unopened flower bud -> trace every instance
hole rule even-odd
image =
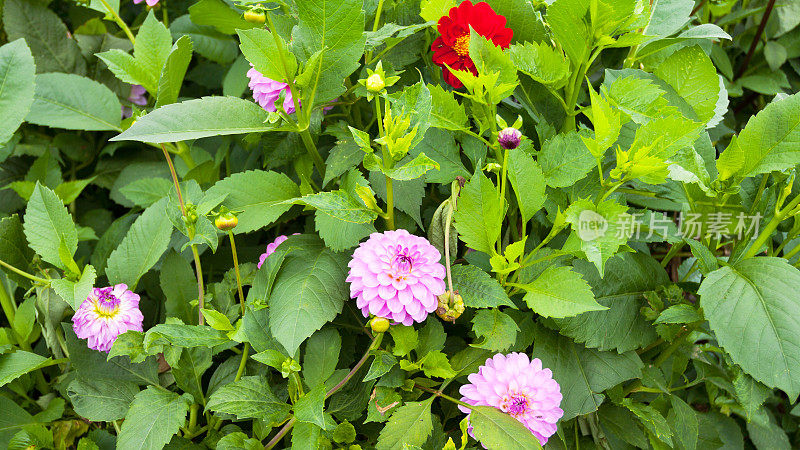
[[[456,319],[462,315],[465,310],[465,306],[462,297],[457,292],[453,294],[449,291],[447,291],[438,297],[438,306],[436,313],[440,318],[446,321],[455,322]]]
[[[246,21],[250,23],[259,24],[264,24],[266,20],[266,14],[262,8],[254,8],[248,10],[244,12],[243,16]]]
[[[512,149],[517,148],[520,144],[521,139],[522,135],[518,129],[511,127],[506,127],[499,132],[498,141],[501,146],[505,149]]]
[[[366,83],[367,90],[372,93],[377,93],[381,91],[385,88],[385,82],[380,73],[374,73],[368,77]]]
[[[238,224],[238,218],[233,214],[229,212],[221,214],[216,217],[214,223],[217,228],[223,231],[227,231],[235,228]]]
[[[370,322],[370,324],[372,331],[378,333],[382,333],[387,331],[390,325],[390,323],[388,319],[381,317],[374,317]]]

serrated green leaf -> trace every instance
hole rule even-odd
[[[716,104],[720,90],[719,80],[714,66],[710,59],[698,45],[681,49],[671,55],[654,70],[654,74],[672,86],[676,91],[692,108],[701,122],[705,124],[714,117]]]
[[[176,41],[167,57],[159,77],[157,92],[156,108],[169,104],[175,103],[177,101],[187,68],[192,57],[192,42],[189,37],[183,36]]]
[[[246,30],[237,30],[240,42],[240,46],[242,53],[255,69],[266,77],[275,80],[285,80],[289,77],[294,77],[297,70],[297,62],[293,54],[286,49],[282,38],[279,37],[283,49],[281,50],[276,45],[274,36],[270,31],[263,28],[254,28]],[[281,62],[280,51],[284,52],[285,58],[285,62]]]
[[[173,392],[157,389],[151,386],[136,395],[122,425],[117,441],[117,446],[121,448],[135,448],[145,450],[161,450],[179,430],[184,423],[191,401],[185,397]]]
[[[576,132],[556,135],[544,143],[538,157],[538,161],[541,166],[547,185],[553,187],[565,187],[573,185],[585,176],[590,170],[596,166],[596,161]]]
[[[14,352],[0,355],[0,386],[4,386],[15,379],[25,374],[54,364],[53,360],[27,351],[18,350]]]
[[[155,350],[164,345],[189,348],[202,346],[209,347],[223,344],[229,341],[226,333],[215,329],[209,326],[177,324],[173,323],[169,324],[159,324],[146,331],[143,343],[145,350],[151,353]]]
[[[512,318],[496,309],[482,309],[477,312],[472,320],[473,326],[472,328],[478,338],[483,338],[479,343],[471,344],[474,347],[481,348],[493,351],[503,351],[507,349],[516,342],[517,334],[520,331],[518,326]]]
[[[4,117],[0,127],[0,146],[8,141],[27,115],[33,102],[35,67],[32,54],[24,39],[18,39],[0,46],[0,94],[0,116]]]
[[[86,265],[80,278],[77,282],[73,282],[64,278],[51,281],[51,285],[54,291],[75,311],[77,311],[82,302],[86,300],[92,289],[96,278],[96,270],[90,265]]]
[[[427,85],[431,95],[431,101],[430,126],[433,127],[456,131],[465,129],[468,123],[468,119],[464,110],[464,106],[458,103],[453,94],[446,91],[440,85]]]
[[[33,103],[25,120],[31,123],[57,128],[94,131],[109,130],[120,131],[121,112],[121,105],[115,94],[105,86],[93,80],[73,74],[53,73],[36,75],[36,85]]]
[[[298,421],[313,424],[322,427],[326,426],[324,414],[324,407],[326,391],[326,386],[323,384],[319,384],[297,400],[294,405],[294,416]]]
[[[377,213],[367,208],[365,204],[360,200],[355,198],[347,192],[342,190],[337,190],[326,192],[319,192],[314,194],[310,194],[298,199],[290,201],[289,203],[299,203],[311,206],[328,215],[334,218],[345,222],[357,224],[370,223],[377,217]]]
[[[124,418],[136,394],[141,391],[135,383],[128,381],[116,381],[97,379],[73,380],[67,387],[66,393],[76,413],[82,417],[94,421],[112,421]]]
[[[72,257],[77,249],[77,231],[73,220],[60,200],[53,191],[37,183],[29,201],[25,212],[24,231],[30,246],[36,252],[46,261],[63,269],[68,268],[62,258],[62,255]]]
[[[424,444],[433,429],[431,410],[432,398],[419,402],[409,402],[394,411],[389,421],[380,432],[376,448],[380,450],[402,450],[407,446],[418,446]]]
[[[559,318],[575,316],[588,311],[597,311],[609,309],[596,302],[591,289],[581,275],[573,271],[568,267],[549,267],[535,280],[531,283],[523,285],[526,292],[524,300],[533,311],[542,316]]]
[[[206,409],[212,411],[221,412],[234,415],[239,419],[257,418],[269,423],[278,423],[291,411],[291,406],[280,401],[273,393],[266,380],[260,376],[246,376],[235,382],[230,383],[216,390],[210,397]]]
[[[510,46],[508,52],[510,57],[517,69],[529,76],[534,80],[553,89],[560,89],[566,83],[570,72],[569,60],[558,50],[545,43],[525,42]]]
[[[12,216],[0,219],[0,259],[9,264],[19,269],[30,273],[34,271],[30,267],[30,263],[34,256],[34,251],[28,247],[22,225],[17,214]],[[29,279],[9,270],[3,269],[7,277],[23,287],[30,287],[31,283]]]
[[[521,149],[517,148],[509,151],[508,168],[508,177],[513,187],[523,221],[528,222],[543,205],[546,199],[545,190],[545,178],[539,163]]]
[[[496,186],[479,170],[462,189],[457,208],[453,215],[456,228],[459,234],[459,238],[471,248],[489,254],[494,253],[494,245],[500,235],[501,227],[506,208],[505,202],[499,199]]]
[[[337,330],[332,328],[326,328],[326,329],[315,332],[307,342],[302,367],[303,379],[309,387],[313,388],[324,383],[334,372],[338,363],[342,340]]]
[[[519,421],[510,415],[492,406],[475,406],[470,410],[469,423],[473,428],[474,437],[489,450],[498,450],[507,449],[510,445],[514,448],[541,449],[541,445],[537,438]]]
[[[506,306],[515,307],[500,284],[486,272],[474,265],[455,265],[451,267],[451,273],[454,289],[458,290],[459,295],[461,295],[465,305],[474,308],[495,308],[501,306]]]

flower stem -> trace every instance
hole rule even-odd
[[[376,11],[372,30],[373,32],[377,31],[379,25],[383,7],[384,0],[379,0]],[[368,65],[372,60],[372,49],[366,53],[365,61]]]
[[[0,279],[0,304],[9,324],[13,326],[16,312],[16,306],[10,295],[6,289],[4,283]]]
[[[132,44],[135,44],[135,38],[132,33],[130,29],[124,21],[114,9],[110,5],[106,0],[100,0],[100,1],[111,15],[115,21],[125,33],[128,38]]]
[[[325,170],[326,168],[325,163],[312,139],[311,134],[307,128],[299,133],[302,141],[308,153],[311,157],[317,170],[320,174],[320,175],[324,180]]]
[[[336,385],[327,392],[325,398],[327,399],[340,389],[354,376],[368,359],[372,350],[377,349],[383,339],[383,333],[376,333],[372,343],[363,355],[362,357],[344,378]],[[276,446],[279,441],[289,432],[297,420],[293,416],[284,426],[265,446],[265,450],[269,450]]]
[[[440,397],[462,406],[472,409],[474,406],[464,402],[442,393],[440,390],[435,390],[415,383],[414,387],[421,390],[434,394],[436,397]]]
[[[777,212],[755,240],[743,257],[743,259],[755,256],[763,245],[770,239],[780,223],[781,222],[788,217],[796,213],[794,210],[800,203],[800,195],[798,195],[784,208]]]
[[[48,285],[50,281],[30,274],[15,267],[1,260],[0,261],[0,265],[17,274],[36,282]]]
[[[237,253],[233,231],[228,229],[228,234],[231,245],[232,255],[234,265],[234,269],[242,313],[242,318],[244,318],[245,310],[245,299],[242,286]],[[244,372],[249,351],[249,343],[245,341],[239,366],[234,381],[240,380]]]
[[[393,181],[389,176],[385,175],[386,183],[386,201],[387,205],[385,218],[387,227],[392,230],[395,230],[394,217]],[[385,134],[379,96],[375,96],[375,102],[374,102],[376,118],[380,136],[384,138]],[[385,145],[381,145],[384,167],[388,164],[392,164],[391,158]]]

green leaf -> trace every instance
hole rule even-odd
[[[0,355],[0,386],[4,386],[15,379],[25,374],[53,364],[55,363],[50,359],[27,351],[18,350],[14,352]]]
[[[36,252],[46,261],[62,269],[67,269],[67,262],[71,261],[77,249],[77,231],[73,220],[60,200],[53,191],[41,185],[37,183],[29,201],[25,212],[24,231],[30,246]],[[66,263],[63,258],[70,258]]]
[[[198,54],[216,63],[226,66],[231,65],[239,54],[237,49],[236,40],[232,37],[219,32],[212,26],[205,26],[195,23],[191,20],[189,15],[184,15],[177,18],[170,26],[170,32],[174,39],[179,39],[184,36],[188,37],[191,41],[194,51]]]
[[[672,54],[654,70],[654,74],[669,84],[692,108],[701,122],[705,124],[715,116],[715,109],[720,90],[719,79],[715,68],[711,60],[699,46],[692,46],[683,48]]]
[[[581,248],[587,259],[595,265],[603,277],[606,261],[616,253],[621,245],[625,244],[628,238],[625,234],[625,221],[630,217],[626,212],[628,208],[611,199],[606,199],[595,206],[590,200],[578,200],[572,203],[565,213],[567,222],[571,224]]]
[[[51,285],[54,291],[76,312],[83,301],[87,299],[94,285],[96,278],[96,270],[90,265],[86,265],[80,278],[76,283],[66,279],[56,279],[51,281]]]
[[[455,377],[456,373],[451,366],[446,355],[440,351],[429,351],[420,361],[421,367],[426,377],[435,377],[445,379],[449,379]]]
[[[721,181],[737,175],[739,179],[773,171],[779,171],[791,168],[800,163],[800,152],[797,144],[800,140],[800,95],[796,94],[779,101],[769,103],[764,109],[750,119],[738,136],[720,156],[717,162]]]
[[[29,273],[35,271],[30,267],[30,263],[33,259],[35,253],[28,247],[22,225],[17,214],[1,219],[0,220],[0,259],[9,264],[19,269]],[[8,270],[4,267],[3,269],[8,277],[22,287],[26,288],[31,286],[31,280]]]
[[[421,10],[419,15],[427,22],[437,22],[443,16],[447,15],[450,9],[457,6],[455,0],[422,0],[420,3]]]
[[[800,300],[794,294],[800,287],[800,272],[782,258],[761,257],[743,260],[710,273],[702,283],[698,292],[705,315],[720,344],[743,370],[768,386],[782,389],[791,398],[796,398],[800,392],[800,318],[794,313],[800,305]]]
[[[451,274],[453,281],[453,286],[462,297],[465,305],[472,308],[495,308],[501,306],[509,306],[515,309],[515,305],[511,301],[499,282],[481,269],[473,265],[455,265],[451,267]]]
[[[206,195],[210,197],[227,195],[222,205],[233,211],[242,211],[238,216],[239,224],[233,231],[238,234],[253,231],[269,225],[291,207],[283,202],[299,195],[299,188],[284,174],[268,171],[252,170],[234,174],[218,182],[207,191]]]
[[[675,395],[670,395],[669,399],[672,406],[672,410],[667,417],[673,426],[675,436],[681,443],[683,447],[688,450],[694,450],[697,448],[699,435],[699,423],[696,411],[684,401]]]
[[[270,329],[278,341],[285,347],[289,354],[294,354],[301,343],[338,314],[349,297],[346,283],[347,263],[351,256],[347,254],[335,253],[324,247],[323,242],[312,236],[296,236],[281,244],[297,248],[286,255],[283,265],[275,280],[269,301],[270,307]]]
[[[444,88],[438,85],[428,85],[431,96],[430,126],[454,131],[466,129],[468,121],[465,111],[464,106],[458,103],[453,94],[444,90]]]
[[[669,307],[660,313],[660,314],[653,324],[674,323],[692,323],[702,321],[703,317],[695,308],[690,305],[684,304],[677,304]]]
[[[416,157],[401,166],[389,169],[381,168],[381,172],[390,178],[401,181],[405,181],[417,179],[429,171],[435,169],[439,169],[440,167],[438,163],[427,156],[423,153],[419,153]]]
[[[338,363],[342,340],[337,330],[333,328],[328,328],[318,331],[313,334],[306,345],[305,354],[302,366],[303,379],[308,386],[313,388],[324,383],[334,372]]]
[[[657,438],[668,445],[673,446],[672,439],[673,434],[666,420],[654,407],[641,403],[635,402],[629,398],[622,399],[622,405],[626,407],[638,417],[645,428]]]
[[[44,4],[25,0],[6,0],[2,11],[5,30],[9,42],[24,38],[31,51],[35,60],[37,73],[55,72],[76,73],[83,74],[86,70],[86,64],[75,39],[66,38],[69,31],[55,12],[48,8]]]
[[[180,357],[176,362],[172,361],[168,361],[171,366],[171,372],[175,379],[176,384],[185,392],[190,394],[198,401],[202,402],[204,398],[204,390],[202,377],[206,370],[212,366],[212,352],[211,348],[205,347],[195,347],[196,348],[173,349],[179,352]]]
[[[651,8],[651,16],[649,22],[643,32],[645,35],[658,36],[669,36],[680,30],[689,22],[691,13],[694,7],[694,2],[691,0],[659,0],[654,2]]]
[[[376,350],[374,358],[367,373],[362,381],[365,382],[379,378],[387,373],[396,365],[398,361],[391,353],[381,350]]]
[[[390,327],[389,331],[394,342],[394,346],[391,352],[396,356],[403,356],[407,355],[418,346],[419,340],[417,331],[411,326],[398,326]]]
[[[298,203],[307,205],[313,207],[335,219],[345,222],[357,224],[370,223],[376,219],[377,213],[367,208],[365,204],[361,200],[356,198],[344,190],[336,190],[327,192],[319,192],[314,194],[310,194],[298,199],[290,201],[290,203]]]
[[[93,379],[75,379],[67,386],[66,393],[76,413],[82,417],[92,421],[112,421],[124,418],[135,396],[140,390],[136,383],[128,381]]]
[[[134,141],[160,143],[181,141],[213,136],[264,132],[269,131],[274,127],[266,122],[268,113],[254,102],[233,97],[221,97],[211,96],[165,106],[139,118],[132,126],[119,135],[110,140],[115,141]]]
[[[359,60],[364,51],[365,39],[363,32],[365,28],[365,14],[360,0],[301,0],[296,3],[299,24],[292,30],[293,52],[303,61],[307,61],[317,52],[323,52],[319,63],[320,71],[315,100],[316,104],[328,102],[344,91],[343,79],[355,71],[359,66]]]
[[[183,36],[175,42],[166,60],[158,81],[156,108],[176,102],[189,64],[192,57],[192,42],[189,37]]]
[[[4,118],[0,126],[0,146],[8,141],[27,115],[33,101],[34,89],[34,79],[36,67],[30,50],[22,38],[0,46],[0,88],[0,115]]]
[[[590,170],[596,166],[596,161],[577,133],[569,132],[565,134],[558,134],[544,143],[538,157],[538,161],[541,166],[547,185],[553,187],[564,187],[571,186],[584,177]]]
[[[599,311],[609,309],[596,302],[591,289],[581,275],[573,271],[568,267],[548,267],[534,282],[523,285],[526,292],[524,300],[533,311],[542,316],[561,318],[574,316],[589,311]]]
[[[526,42],[519,44],[515,44],[508,49],[509,56],[518,70],[529,76],[534,80],[552,89],[559,89],[565,85],[570,74],[569,60],[558,50],[545,43]]]
[[[505,214],[506,206],[505,202],[499,199],[496,186],[479,170],[462,189],[457,208],[453,215],[460,239],[472,249],[493,255],[495,242],[499,239],[503,219]]]
[[[319,384],[296,401],[294,407],[294,417],[300,422],[310,423],[322,427],[326,426],[324,414],[324,407],[326,391],[326,386],[323,384]]]
[[[0,446],[7,447],[12,437],[26,426],[37,422],[30,414],[9,398],[4,396],[0,396],[0,410],[4,411],[0,416]]]
[[[234,415],[240,420],[253,418],[263,420],[268,423],[277,423],[284,419],[291,410],[291,406],[280,401],[273,393],[266,379],[260,376],[246,376],[235,382],[225,385],[214,392],[209,399],[206,409],[212,411],[221,412]]]
[[[240,46],[242,53],[245,57],[253,66],[256,70],[268,78],[279,81],[288,79],[288,77],[294,77],[297,70],[297,62],[293,54],[287,50],[282,38],[278,37],[285,56],[285,64],[281,61],[280,54],[280,50],[276,45],[274,36],[270,31],[263,28],[255,28],[247,30],[237,30],[240,42]]]
[[[588,59],[588,53],[591,48],[590,41],[592,37],[592,32],[585,19],[589,7],[588,3],[581,0],[558,0],[547,7],[546,18],[556,40],[562,47],[575,68]]]
[[[167,218],[165,209],[169,199],[164,198],[146,209],[142,215],[135,221],[118,247],[111,253],[107,262],[106,275],[111,283],[124,283],[132,289],[137,285],[140,278],[157,263],[163,254],[167,250],[172,233],[173,225]]]
[[[432,397],[424,401],[416,402],[408,402],[394,412],[388,422],[381,431],[376,446],[377,450],[402,450],[408,446],[420,446],[425,443],[433,430],[431,411]]]
[[[184,423],[191,400],[170,391],[160,390],[150,386],[136,395],[122,425],[117,441],[117,447],[122,448],[135,448],[145,450],[161,450],[179,430]]]
[[[564,411],[563,422],[578,416],[596,411],[605,398],[602,392],[626,380],[641,377],[642,362],[637,354],[632,351],[620,354],[613,352],[604,352],[593,349],[588,349],[555,332],[537,326],[534,332],[534,345],[532,354],[541,359],[543,366],[551,369],[555,380],[560,384],[563,397],[561,407]]]
[[[153,95],[157,91],[157,86],[164,66],[172,50],[172,37],[167,28],[155,18],[155,13],[151,10],[147,15],[136,36],[133,55],[137,66],[143,73],[145,77],[140,83]]]
[[[772,394],[772,390],[756,380],[752,377],[743,372],[739,371],[733,381],[733,385],[736,396],[745,413],[745,417],[749,422],[759,413],[762,405]]]
[[[145,208],[150,206],[162,198],[166,197],[174,185],[171,181],[164,178],[140,178],[119,188],[120,193],[136,205]]]
[[[62,183],[55,187],[54,191],[61,200],[66,205],[70,204],[76,200],[81,193],[89,184],[93,182],[96,177],[93,177],[88,179],[67,181]]]
[[[64,128],[70,130],[85,130],[92,131],[113,130],[120,131],[120,113],[122,106],[114,93],[103,85],[93,80],[76,75],[61,73],[44,73],[36,76],[36,90],[30,111],[25,119],[28,122],[55,128]]]
[[[508,177],[513,187],[520,210],[523,222],[526,222],[531,219],[536,212],[542,207],[546,199],[545,190],[545,178],[539,163],[535,161],[532,157],[519,148],[509,151],[508,168]]]
[[[518,326],[512,318],[496,309],[482,309],[477,312],[472,320],[473,326],[473,330],[478,338],[484,338],[479,343],[471,344],[474,347],[481,348],[493,351],[502,351],[507,349],[516,342],[517,332],[520,331]]]
[[[189,323],[197,318],[197,308],[190,303],[198,298],[198,287],[194,272],[189,262],[176,252],[170,251],[162,263],[160,271],[160,285],[165,298],[166,313],[167,317],[175,317],[180,319],[185,323]]]
[[[193,23],[203,26],[213,26],[222,33],[229,34],[235,34],[238,29],[258,28],[258,24],[249,23],[244,19],[241,11],[233,7],[222,0],[201,0],[189,7],[190,18]]]
[[[143,345],[145,349],[149,353],[153,353],[153,349],[163,345],[188,348],[197,347],[211,347],[227,343],[229,340],[225,332],[216,330],[209,326],[176,324],[177,323],[165,323],[156,325],[148,330],[145,334]]]
[[[377,231],[372,223],[354,223],[341,220],[321,210],[317,210],[315,214],[315,229],[323,240],[328,248],[337,252],[350,249],[356,246],[364,238]]]
[[[73,330],[72,325],[62,323],[67,348],[71,357],[71,365],[75,368],[78,379],[87,380],[100,379],[114,381],[131,381],[139,385],[148,384],[158,384],[157,366],[155,357],[149,357],[142,363],[132,363],[130,358],[126,356],[114,356],[88,348],[85,340],[78,339]]]
[[[509,448],[542,449],[541,445],[538,439],[519,421],[510,415],[490,406],[475,406],[469,412],[469,422],[472,427],[475,436],[488,450],[501,450]]]
[[[243,432],[238,431],[226,435],[216,443],[216,450],[262,450],[263,446],[259,440],[255,438],[250,438]]]

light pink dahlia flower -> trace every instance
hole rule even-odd
[[[559,384],[553,379],[551,369],[543,368],[541,362],[537,357],[532,360],[524,353],[512,353],[505,355],[499,353],[486,360],[485,365],[479,367],[478,372],[467,376],[470,383],[462,386],[459,391],[462,396],[461,401],[476,406],[484,405],[494,407],[514,417],[529,429],[543,446],[556,431],[558,421],[563,415],[563,410],[559,407],[562,400]],[[462,405],[458,408],[463,412],[469,414],[470,410]],[[472,426],[467,429],[472,436]]]
[[[159,3],[159,0],[146,0],[146,4],[151,7],[152,7]],[[134,5],[135,4],[138,4],[145,0],[133,0]]]
[[[287,114],[291,114],[295,112],[292,94],[287,83],[283,83],[266,77],[254,68],[252,66],[247,73],[248,78],[250,79],[249,86],[253,93],[254,98],[265,111],[274,112],[277,110],[275,103],[279,98],[282,91],[285,91],[285,96],[283,104],[283,109]]]
[[[271,243],[267,245],[266,252],[260,255],[258,266],[256,267],[260,269],[268,257],[273,253],[274,253],[278,246],[282,243],[288,239],[288,237],[284,235],[280,235]]]
[[[439,263],[441,256],[438,250],[428,242],[425,238],[413,235],[402,229],[383,233],[374,233],[354,251],[353,257],[349,264],[350,270],[346,281],[350,282],[351,297],[357,299],[357,304],[366,318],[371,314],[389,319],[407,326],[415,322],[423,322],[428,314],[435,311],[438,305],[437,296],[445,293],[445,267]]]
[[[87,298],[83,301],[73,317],[73,328],[79,339],[88,339],[88,347],[99,351],[108,352],[119,335],[129,330],[142,331],[143,316],[139,309],[140,296],[128,290],[126,284],[118,284],[114,286],[101,288],[94,288]]]

